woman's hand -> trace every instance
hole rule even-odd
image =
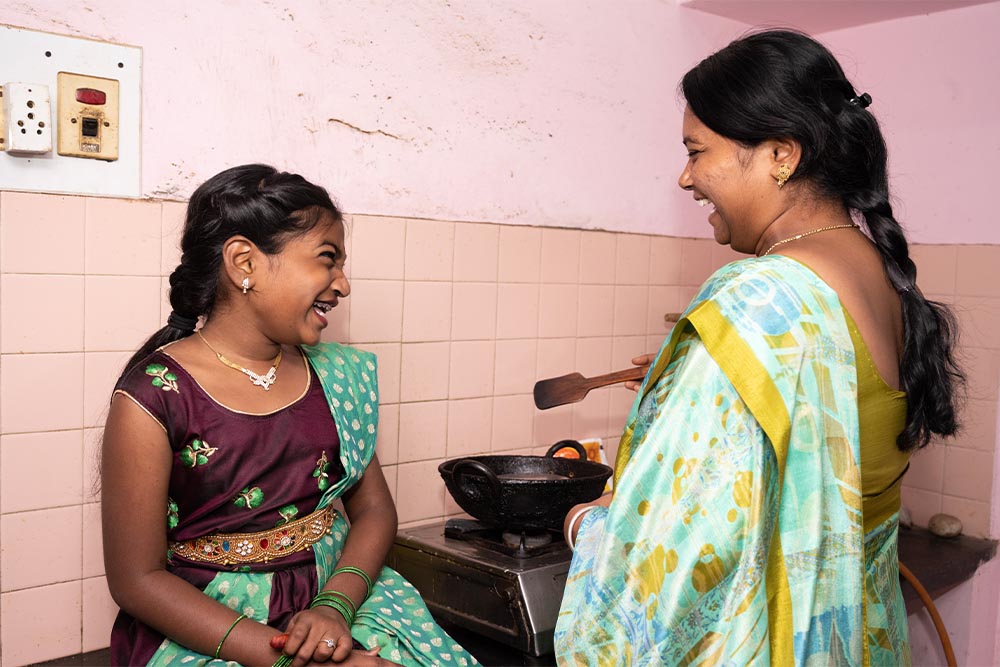
[[[331,660],[338,663],[343,662],[352,655],[353,641],[346,620],[339,612],[332,608],[321,606],[298,612],[292,619],[286,631],[288,636],[283,651],[287,655],[294,656],[293,666],[298,667],[313,662],[325,662]],[[333,641],[333,646],[328,645],[327,640]]]
[[[590,510],[585,508],[604,507],[609,507],[612,498],[612,494],[608,493],[594,501],[580,504],[573,506],[567,514],[564,520],[563,533],[568,544],[575,544],[578,531],[583,518]]]
[[[648,369],[649,365],[654,361],[657,355],[656,353],[650,353],[634,357],[631,361],[631,363],[636,366],[643,366]],[[641,380],[639,381],[627,381],[623,384],[625,388],[637,391],[641,385]]]

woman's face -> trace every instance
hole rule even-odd
[[[254,288],[258,307],[272,340],[290,343],[313,345],[319,342],[322,330],[328,325],[327,313],[338,304],[339,299],[350,295],[350,285],[344,271],[346,257],[343,224],[325,211],[315,226],[307,232],[288,241],[277,255],[267,257],[264,269]]]
[[[776,190],[775,180],[770,177],[766,147],[748,148],[716,133],[703,124],[690,109],[686,107],[683,122],[683,142],[688,152],[688,161],[678,180],[680,188],[693,192],[695,200],[709,211],[708,221],[713,227],[715,240],[721,244],[728,244],[737,252],[754,253],[760,235],[767,223],[768,199]]]

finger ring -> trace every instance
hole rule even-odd
[[[322,639],[321,641],[326,644],[329,648],[333,649],[336,645],[336,641],[332,639]]]

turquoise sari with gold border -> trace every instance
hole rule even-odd
[[[565,665],[829,665],[909,664],[907,629],[898,580],[895,514],[865,534],[863,522],[855,351],[842,307],[835,292],[807,267],[789,258],[778,256],[737,261],[717,271],[702,287],[658,355],[632,408],[616,461],[615,494],[610,507],[593,510],[582,521],[554,638],[559,662]]]

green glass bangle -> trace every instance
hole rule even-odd
[[[232,631],[238,623],[242,620],[246,618],[246,614],[240,614],[233,622],[226,631],[218,645],[213,658],[219,659],[223,645],[226,640]]]
[[[294,657],[283,654],[274,662],[272,667],[286,667],[292,663]]]
[[[332,590],[326,591],[326,590],[321,592],[313,599],[315,600],[336,598],[344,601],[351,609],[352,613],[357,614],[357,607],[349,596],[339,591]]]
[[[365,581],[367,588],[367,596],[371,595],[373,588],[373,582],[370,576],[363,570],[357,567],[351,566],[344,566],[335,569],[332,574],[331,577],[341,573],[351,573],[360,577]]]
[[[315,601],[310,605],[310,609],[321,606],[325,606],[333,608],[339,612],[343,616],[349,627],[353,627],[354,614],[351,613],[349,608],[342,602],[337,599],[321,599]]]

